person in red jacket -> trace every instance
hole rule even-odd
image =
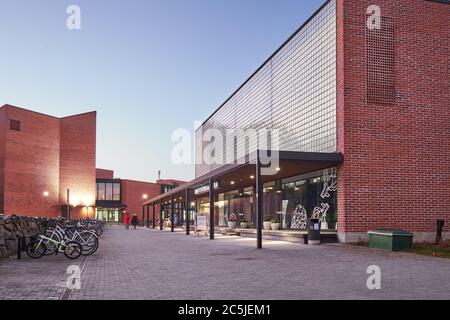
[[[124,217],[125,228],[128,230],[130,225],[130,214],[127,212]]]

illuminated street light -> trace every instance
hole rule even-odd
[[[148,197],[148,195],[147,194],[143,194],[142,197],[145,201]]]
[[[48,197],[49,196],[49,192],[48,191],[44,191],[43,194],[44,197]]]

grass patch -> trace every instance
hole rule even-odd
[[[413,249],[406,251],[413,253],[428,256],[446,258],[450,258],[450,241],[445,241],[437,245],[432,243],[428,243],[414,244]]]
[[[433,243],[420,243],[414,244],[412,249],[404,251],[402,252],[407,252],[426,256],[446,258],[450,259],[450,241],[443,241],[437,245]],[[351,244],[355,246],[365,247],[369,247],[369,246],[367,241],[359,241]]]

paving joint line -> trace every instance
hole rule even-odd
[[[74,290],[66,287],[66,288],[61,296],[59,300],[70,300],[71,298],[71,296]],[[89,256],[83,256],[82,260],[79,265],[80,269],[80,279],[81,279],[84,269],[87,263],[88,257]]]

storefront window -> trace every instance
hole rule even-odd
[[[257,224],[256,223],[254,212],[253,188],[248,188],[244,189],[240,189],[235,191],[224,193],[224,210],[223,225],[228,225],[228,221],[230,216],[234,214],[236,216],[238,225],[242,222],[247,222],[249,226],[253,226]]]
[[[305,230],[307,225],[307,219],[312,217],[320,219],[321,223],[322,229],[329,229],[333,230],[337,229],[337,177],[335,173],[335,169],[329,169],[323,171],[268,183],[264,185],[264,219],[278,219],[281,229]]]
[[[337,230],[337,177],[335,167],[312,173],[274,181],[264,184],[263,189],[263,206],[264,220],[278,220],[280,229],[291,230],[307,230],[307,220],[312,217],[320,219],[322,229]],[[228,226],[230,216],[235,215],[238,229],[242,221],[247,223],[247,227],[256,229],[256,211],[253,187],[218,194],[215,204],[215,226]],[[209,197],[198,198],[196,212],[207,214],[209,224]]]

